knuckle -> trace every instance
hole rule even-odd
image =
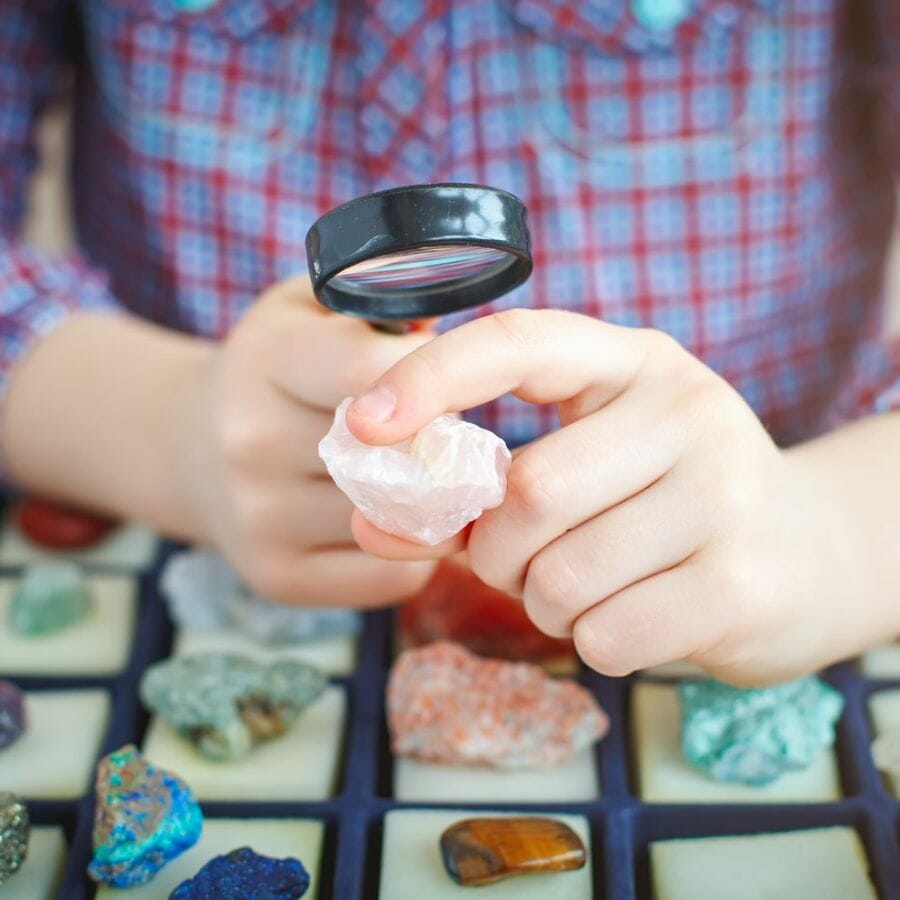
[[[496,328],[500,331],[503,338],[519,349],[533,349],[543,341],[545,331],[538,311],[519,308],[508,309],[492,315],[492,320]]]
[[[558,500],[564,491],[563,477],[560,471],[541,462],[532,454],[524,454],[515,460],[509,470],[507,480],[507,495],[525,514],[541,517],[552,512],[558,508]]]
[[[635,668],[628,646],[613,633],[581,618],[575,622],[573,629],[573,639],[577,653],[588,666],[601,674],[611,677],[623,677],[633,672]]]
[[[558,551],[545,550],[533,559],[526,574],[524,597],[529,614],[533,614],[535,624],[542,628],[568,631],[579,612],[580,593],[578,577],[568,560]]]

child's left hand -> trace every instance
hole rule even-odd
[[[556,403],[563,428],[525,447],[513,460],[506,499],[455,539],[438,548],[423,548],[382,533],[356,513],[353,532],[363,549],[388,558],[419,558],[456,552],[466,542],[473,571],[486,583],[522,597],[528,614],[541,629],[554,636],[573,635],[580,656],[594,669],[613,676],[676,659],[693,660],[718,677],[741,685],[782,680],[810,671],[876,640],[885,623],[872,624],[859,600],[875,592],[865,542],[828,467],[817,463],[814,452],[780,451],[738,392],[673,340],[660,332],[619,327],[567,312],[514,310],[474,321],[441,336],[402,359],[350,408],[347,423],[360,440],[383,445],[404,439],[441,413],[469,408],[510,392],[531,403]]]

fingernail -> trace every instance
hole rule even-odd
[[[395,410],[397,402],[394,393],[386,387],[379,385],[355,399],[354,406],[358,414],[365,418],[379,423],[383,423],[389,420]]]

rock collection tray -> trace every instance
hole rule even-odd
[[[847,700],[834,751],[822,766],[830,780],[824,789],[807,785],[782,797],[695,789],[666,759],[669,693],[646,686],[668,684],[660,673],[615,681],[584,670],[577,676],[609,713],[613,725],[607,738],[564,773],[562,794],[554,796],[551,773],[518,795],[517,780],[479,771],[470,786],[458,772],[447,782],[436,769],[433,797],[425,765],[399,766],[390,754],[384,715],[384,688],[394,650],[392,613],[368,612],[356,652],[340,651],[330,687],[309,731],[300,720],[294,742],[241,763],[240,772],[198,763],[196,773],[176,762],[185,748],[141,707],[136,690],[145,667],[179,648],[203,645],[176,637],[156,587],[167,548],[162,548],[150,568],[122,566],[136,586],[136,610],[116,619],[130,650],[121,671],[62,670],[57,657],[46,671],[18,660],[10,672],[0,652],[0,678],[11,678],[32,698],[41,730],[31,738],[55,743],[46,754],[46,770],[35,779],[34,767],[18,767],[38,839],[35,851],[54,859],[47,877],[8,882],[3,898],[86,900],[96,895],[96,886],[87,878],[94,800],[86,785],[85,763],[130,741],[147,750],[152,759],[197,782],[208,829],[202,843],[143,896],[166,896],[175,877],[187,877],[212,855],[246,843],[273,855],[298,854],[315,878],[308,897],[318,900],[422,900],[431,885],[440,885],[440,896],[476,896],[436,871],[438,826],[473,813],[522,811],[565,818],[585,834],[591,865],[577,873],[531,877],[478,889],[479,900],[512,896],[581,897],[597,900],[646,900],[699,895],[686,879],[715,884],[742,859],[750,860],[745,896],[755,897],[751,873],[789,864],[805,851],[816,859],[817,848],[836,848],[832,864],[849,885],[870,879],[882,898],[900,898],[900,803],[875,768],[868,749],[874,732],[869,703],[881,693],[886,701],[874,704],[882,719],[894,716],[893,689],[900,699],[900,674],[868,680],[854,662],[833,667],[824,676]],[[730,842],[726,836],[782,835],[784,840]],[[16,578],[18,563],[1,566],[0,575]],[[99,896],[139,896],[135,891],[106,891]],[[53,736],[54,708],[65,711]],[[0,754],[0,788],[4,785],[4,756]],[[697,870],[709,866],[709,882]]]

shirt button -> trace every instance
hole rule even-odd
[[[678,26],[690,13],[691,0],[632,0],[632,6],[633,14],[640,24],[649,29],[660,32],[671,30]]]
[[[189,13],[199,13],[207,10],[216,4],[219,0],[172,0],[173,4],[179,11]]]

